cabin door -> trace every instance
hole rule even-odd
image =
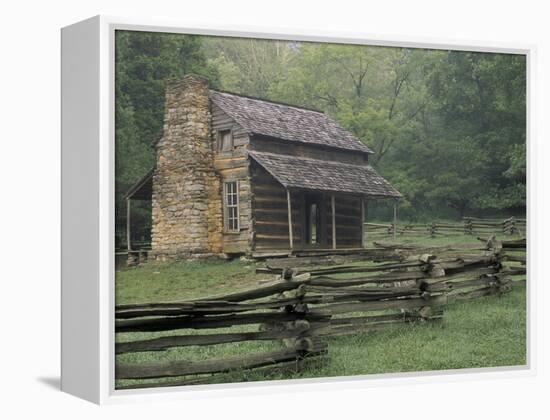
[[[323,226],[322,215],[323,198],[321,194],[317,194],[307,193],[305,196],[305,213],[304,228],[305,234],[304,238],[306,247],[318,247],[324,244]]]

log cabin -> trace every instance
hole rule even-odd
[[[400,193],[369,165],[370,149],[322,111],[210,89],[206,79],[196,75],[187,75],[167,85],[163,134],[155,143],[156,165],[125,194],[128,206],[128,243],[130,252],[131,200],[151,200],[152,218],[150,257],[162,260],[224,254],[231,256],[246,255],[292,254],[298,250],[326,250],[359,249],[364,246],[363,229],[369,199],[399,199]]]

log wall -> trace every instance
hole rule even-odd
[[[288,212],[286,190],[279,182],[257,163],[252,162],[250,166],[252,199],[253,246],[255,250],[280,249],[289,249]],[[361,248],[361,198],[352,196],[339,195],[335,197],[336,207],[336,248]],[[294,249],[307,248],[305,234],[305,192],[291,192],[293,236]],[[332,244],[332,222],[331,199],[329,194],[322,194],[321,210],[320,215],[322,229],[319,233],[321,241],[318,248],[330,248]]]
[[[221,175],[223,181],[240,180],[240,233],[223,233],[223,245],[225,253],[245,253],[251,250],[290,250],[290,240],[288,226],[288,206],[285,188],[270,174],[255,162],[251,163],[247,157],[247,149],[297,156],[359,164],[367,162],[367,155],[355,152],[341,151],[303,144],[292,143],[289,148],[289,142],[257,136],[251,136],[216,105],[211,104],[212,124],[212,139],[214,152],[214,165]],[[361,202],[359,197],[340,195],[336,196],[336,248],[361,248]],[[306,248],[305,227],[305,202],[303,193],[291,192],[293,236],[294,249]],[[322,194],[321,215],[320,248],[330,248],[332,244],[332,221],[330,195]],[[218,151],[218,132],[222,130],[231,130],[233,134],[234,148],[230,151]]]
[[[222,182],[239,181],[239,222],[240,228],[238,233],[223,231],[223,252],[228,254],[249,252],[251,245],[252,236],[251,221],[251,192],[247,153],[247,149],[249,141],[248,133],[238,124],[213,103],[211,106],[212,146],[214,151],[214,166],[220,175]],[[224,130],[231,130],[233,137],[233,149],[229,151],[220,151],[218,145],[218,133]],[[220,197],[223,193],[223,187],[219,192]]]
[[[336,248],[359,248],[362,246],[361,229],[361,201],[360,197],[335,195],[336,225]],[[332,211],[330,201],[330,195],[325,195],[326,221],[327,219],[326,234],[328,239],[327,244],[332,244]]]
[[[253,246],[255,250],[270,249],[290,249],[290,242],[288,224],[288,207],[286,189],[272,177],[268,172],[255,162],[251,162],[250,173],[251,173],[252,207],[251,206],[254,233],[253,238]],[[301,221],[303,213],[303,203],[299,195],[291,194],[293,237],[294,244],[300,244],[303,237],[303,227]]]
[[[287,141],[263,136],[254,135],[250,139],[250,149],[265,152],[302,157],[340,162],[354,164],[362,164],[367,163],[368,155],[355,151],[340,150],[332,148]]]

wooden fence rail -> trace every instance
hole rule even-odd
[[[143,352],[161,352],[174,347],[209,346],[247,341],[275,341],[281,343],[281,349],[261,353],[198,361],[181,360],[140,363],[116,363],[115,379],[124,381],[117,389],[207,382],[233,370],[256,370],[270,368],[299,369],[305,361],[322,359],[328,352],[326,337],[336,336],[391,327],[413,322],[437,321],[442,319],[445,306],[450,302],[505,293],[510,290],[510,278],[525,274],[525,240],[499,241],[492,237],[473,245],[467,244],[429,248],[412,245],[401,246],[378,243],[375,253],[378,263],[372,261],[372,254],[312,258],[308,256],[267,260],[259,272],[275,275],[275,279],[248,290],[185,302],[151,303],[116,306],[115,331],[122,338],[115,343],[116,355]],[[176,377],[175,381],[143,384],[142,380]],[[226,329],[245,325],[258,325],[257,330],[235,331]],[[184,330],[223,329],[205,334],[190,333]],[[163,332],[162,336],[129,335],[136,332],[143,333]]]
[[[320,333],[325,336],[330,335],[352,334],[364,330],[377,329],[401,323],[415,321],[429,321],[441,319],[444,307],[450,301],[476,298],[488,295],[505,293],[510,289],[508,276],[500,274],[501,264],[500,249],[494,248],[493,243],[469,247],[478,251],[477,256],[455,257],[453,247],[448,247],[437,258],[434,254],[410,255],[426,250],[409,246],[408,252],[402,255],[403,262],[397,263],[387,263],[361,267],[344,266],[312,269],[307,267],[311,276],[305,287],[308,292],[321,294],[326,298],[332,299],[333,303],[319,304],[314,302],[310,305],[314,310],[318,309],[331,312],[332,317],[330,325]],[[379,319],[374,313],[384,310],[386,319]],[[276,271],[267,260],[267,269]],[[465,246],[461,245],[457,248],[464,253]],[[355,273],[360,274],[350,278]],[[346,315],[345,319],[339,316]]]
[[[364,223],[364,231],[367,239],[380,238],[387,236],[400,235],[413,235],[417,236],[428,235],[432,237],[444,236],[461,235],[467,234],[470,235],[495,234],[514,235],[524,235],[526,231],[526,220],[512,216],[505,219],[483,219],[471,217],[465,217],[459,222],[443,222],[435,221],[431,223],[421,224],[406,223],[400,224]]]

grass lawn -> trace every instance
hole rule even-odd
[[[208,296],[223,294],[240,289],[244,289],[256,286],[261,279],[270,279],[274,276],[255,274],[255,262],[245,262],[238,260],[229,261],[217,260],[204,261],[150,263],[116,272],[116,304],[155,302],[162,302],[188,300]]]
[[[328,339],[329,356],[297,373],[230,372],[218,378],[217,382],[234,382],[273,379],[304,378],[468,368],[522,365],[526,364],[526,300],[524,283],[514,283],[511,292],[500,297],[491,296],[472,301],[454,303],[447,306],[442,322],[401,325],[382,330]],[[116,294],[117,304],[125,303],[174,301],[221,294],[255,285],[261,279],[269,279],[273,276],[255,274],[255,262],[236,261],[203,261],[168,263],[151,263],[117,272],[116,279]],[[281,344],[272,342],[243,342],[211,346],[174,348],[160,352],[129,353],[117,356],[117,362],[138,362],[168,360],[201,360],[262,352],[280,348]],[[437,246],[452,243],[468,243],[476,239],[462,235],[450,238],[398,238],[403,242]],[[202,330],[181,330],[158,333],[129,333],[117,335],[117,342],[157,337],[164,335],[209,333]],[[230,328],[223,331],[257,331],[257,325]],[[137,381],[117,381],[117,386],[135,383]],[[149,382],[162,382],[157,379]],[[145,384],[149,381],[138,381]]]

